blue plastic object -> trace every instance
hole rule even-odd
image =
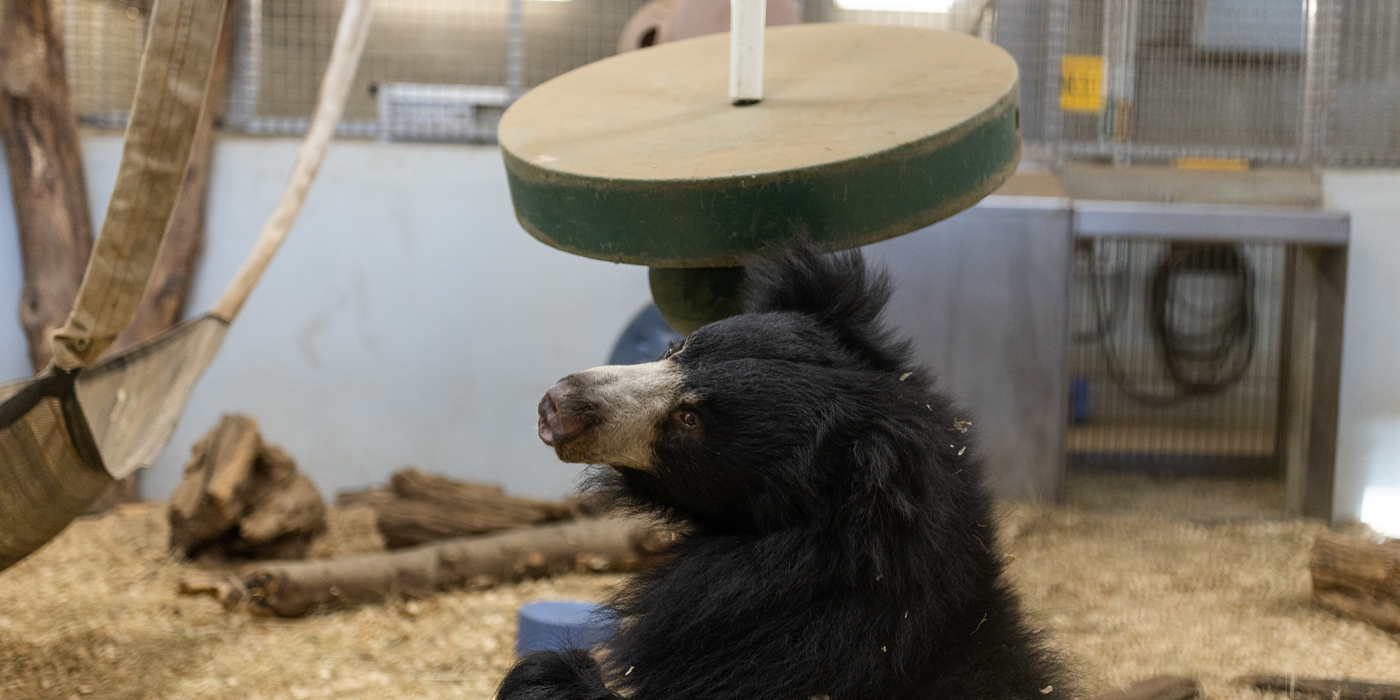
[[[522,656],[538,651],[576,648],[589,649],[605,641],[611,634],[615,624],[614,619],[605,608],[594,604],[566,601],[542,601],[521,606],[518,612],[517,656]]]
[[[667,350],[672,343],[683,340],[684,336],[671,327],[654,304],[648,304],[629,322],[616,343],[607,364],[618,365],[628,365],[655,361]]]
[[[1089,419],[1090,407],[1089,383],[1086,377],[1076,377],[1071,381],[1070,392],[1070,407],[1071,413],[1070,422],[1074,425],[1081,425],[1087,423]]]

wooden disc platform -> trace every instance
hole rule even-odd
[[[717,34],[629,52],[567,72],[529,91],[504,114],[498,129],[517,217],[528,232],[553,247],[592,258],[660,267],[733,266],[804,224],[819,245],[834,251],[898,236],[960,212],[997,188],[1014,170],[1020,153],[1017,67],[1006,51],[980,39],[946,31],[838,23],[770,27],[766,33],[764,100],[752,106],[734,107],[728,98],[729,34]]]

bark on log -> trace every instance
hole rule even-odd
[[[1189,700],[1196,697],[1201,693],[1195,680],[1183,677],[1165,675],[1150,678],[1122,689],[1099,696],[1096,700]]]
[[[646,520],[630,519],[586,520],[543,526],[526,530],[441,542],[401,551],[325,561],[263,563],[228,576],[204,574],[183,579],[180,592],[188,594],[213,593],[227,608],[245,608],[255,613],[299,618],[319,610],[351,607],[380,602],[395,596],[420,597],[439,591],[465,587],[484,588],[504,583],[568,572],[635,571],[659,561],[673,537]]]
[[[391,477],[391,488],[397,497],[376,506],[378,528],[390,549],[413,546],[428,542],[526,527],[573,518],[573,512],[566,504],[508,496],[498,487],[456,481],[413,469],[404,469]]]
[[[294,461],[281,450],[262,441],[255,421],[245,416],[224,416],[218,425],[195,444],[183,480],[171,497],[168,515],[171,527],[170,546],[190,557],[208,557],[218,559],[263,558],[292,559],[304,557],[314,538],[325,530],[325,505],[311,479],[297,472]]]
[[[1321,606],[1350,617],[1371,623],[1389,632],[1400,633],[1400,540],[1378,544],[1334,533],[1324,533],[1315,540],[1311,555],[1310,568],[1314,600]]]
[[[1299,693],[1337,700],[1400,700],[1400,684],[1393,684],[1334,679],[1302,678],[1279,675],[1261,676],[1246,676],[1239,679],[1240,683],[1257,689],[1274,692],[1293,694]]]
[[[376,509],[398,498],[388,486],[377,486],[365,489],[339,492],[336,497],[335,506],[341,508],[356,506],[365,506]]]
[[[53,20],[49,0],[2,0],[0,22],[0,134],[6,153],[19,235],[24,278],[18,314],[28,342],[31,363],[37,373],[51,361],[49,334],[64,324],[77,293],[94,240],[81,159],[80,146],[66,78],[61,25]]]

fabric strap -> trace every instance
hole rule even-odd
[[[65,325],[53,333],[52,344],[55,365],[65,371],[88,366],[118,337],[136,313],[180,191],[216,51],[226,0],[155,0],[149,37],[144,50],[115,189],[73,308]]]

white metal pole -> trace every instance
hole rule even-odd
[[[763,87],[764,29],[766,22],[766,0],[731,0],[731,40],[730,95],[733,104],[739,106],[755,104],[762,99]]]

